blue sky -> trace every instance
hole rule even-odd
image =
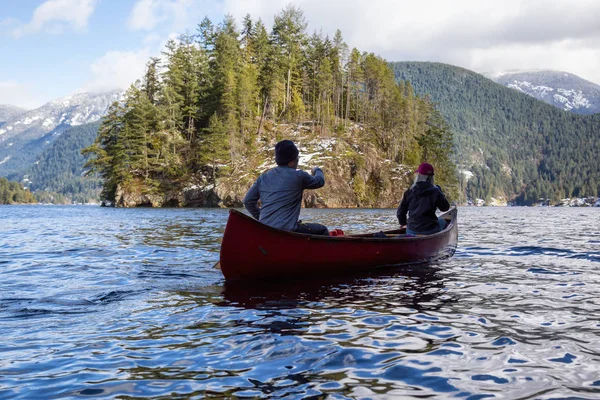
[[[131,5],[126,2],[99,3],[96,10],[88,19],[85,28],[78,28],[67,22],[49,21],[42,25],[39,30],[29,33],[19,33],[18,28],[31,21],[34,10],[44,1],[18,1],[4,0],[2,6],[0,20],[13,19],[4,24],[4,36],[0,44],[0,50],[4,60],[11,60],[0,65],[0,81],[14,82],[22,86],[34,97],[31,101],[23,96],[23,101],[35,103],[37,98],[45,100],[63,95],[78,88],[91,78],[90,64],[111,48],[132,49],[138,47],[139,35],[128,32],[126,26],[127,12]]]
[[[0,53],[7,62],[0,63],[0,104],[12,104],[30,108],[37,107],[50,100],[67,95],[78,90],[104,91],[125,86],[139,76],[148,57],[159,54],[164,42],[170,35],[194,30],[197,23],[205,15],[217,20],[222,18],[217,2],[195,2],[199,7],[184,16],[178,16],[167,9],[156,9],[155,13],[163,16],[154,23],[139,10],[140,20],[136,22],[135,7],[143,2],[127,0],[0,0]],[[160,2],[145,2],[151,6]],[[198,19],[191,20],[192,15],[198,15]]]
[[[494,72],[518,69],[554,69],[573,73],[600,84],[600,2],[595,0],[452,0],[368,0],[292,0],[293,4],[303,9],[311,32],[316,29],[332,36],[338,27],[348,44],[361,50],[371,51],[393,61],[413,60],[446,62],[480,72]],[[10,104],[33,108],[76,91],[104,91],[116,88],[125,88],[141,75],[148,57],[159,55],[166,40],[184,32],[192,32],[205,15],[217,23],[228,13],[239,21],[248,13],[270,25],[274,15],[286,6],[291,0],[0,0],[0,51],[3,61],[0,65],[0,104]]]

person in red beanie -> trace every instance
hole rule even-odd
[[[315,223],[303,223],[298,220],[301,208],[303,190],[308,189],[315,189],[325,186],[324,172],[318,167],[313,168],[311,174],[298,169],[299,157],[299,151],[293,142],[289,140],[282,140],[275,145],[275,155],[276,167],[262,174],[248,191],[244,199],[244,205],[253,217],[263,223],[275,228],[301,233],[320,235],[329,235],[328,227]],[[257,207],[260,199],[261,207]]]
[[[436,233],[444,229],[446,221],[436,216],[436,210],[447,211],[451,207],[440,187],[434,184],[434,167],[428,163],[421,163],[416,171],[416,175],[414,183],[404,194],[401,202],[397,210],[397,217],[401,226],[406,226],[406,233],[414,235],[426,235]]]

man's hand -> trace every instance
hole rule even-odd
[[[314,176],[316,172],[317,169],[321,169],[318,167],[313,167],[311,171],[311,174]]]

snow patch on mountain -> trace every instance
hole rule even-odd
[[[28,125],[40,119],[40,118],[39,114],[38,116],[29,117],[25,118],[22,122],[24,125]]]
[[[46,118],[42,124],[42,126],[46,128],[50,128],[53,124],[54,118],[52,117],[48,117],[50,118]]]
[[[565,110],[581,114],[590,114],[600,112],[600,85],[585,80],[575,75],[560,71],[540,70],[530,70],[528,71],[509,71],[493,73],[484,75],[498,83],[526,94]]]
[[[581,90],[570,90],[559,88],[558,92],[568,99],[571,99],[571,104],[576,108],[582,108],[580,107],[591,108],[592,105],[582,92]]]
[[[525,81],[521,81],[515,80],[514,82],[507,85],[509,87],[520,91],[527,94],[532,93],[536,93],[540,96],[546,96],[550,92],[554,91],[554,89],[550,87],[542,85],[535,85],[530,82]]]
[[[71,126],[75,126],[97,121],[105,115],[112,102],[122,100],[123,91],[113,91],[106,93],[76,93],[63,98],[52,101],[35,110],[24,112],[11,119],[6,121],[3,127],[6,131],[11,130],[10,137],[16,137],[37,139],[54,130],[63,130]]]
[[[7,121],[12,119],[21,114],[22,114],[28,110],[22,108],[10,105],[6,105],[2,104],[1,106],[0,104],[0,126],[1,126]]]
[[[106,114],[111,104],[116,101],[123,101],[124,91],[113,91],[105,93],[87,93],[79,92],[50,102],[37,109],[28,111],[20,109],[11,108],[13,117],[0,122],[0,159],[6,160],[0,167],[0,176],[4,176],[24,166],[20,164],[34,163],[35,156],[68,128],[98,121]],[[0,107],[0,111],[5,109]]]

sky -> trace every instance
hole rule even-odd
[[[159,56],[167,40],[183,33],[194,33],[199,22],[207,15],[216,24],[229,14],[239,21],[248,13],[256,21],[259,17],[270,27],[274,16],[289,3],[302,9],[308,23],[308,33],[319,31],[331,36],[340,28],[346,44],[362,51],[374,52],[390,61],[435,61],[456,65],[478,72],[498,72],[510,70],[550,69],[570,72],[600,85],[600,0],[282,0],[0,0],[0,104],[11,104],[31,109],[77,91],[105,91],[127,87],[142,75],[146,63],[151,56]]]

